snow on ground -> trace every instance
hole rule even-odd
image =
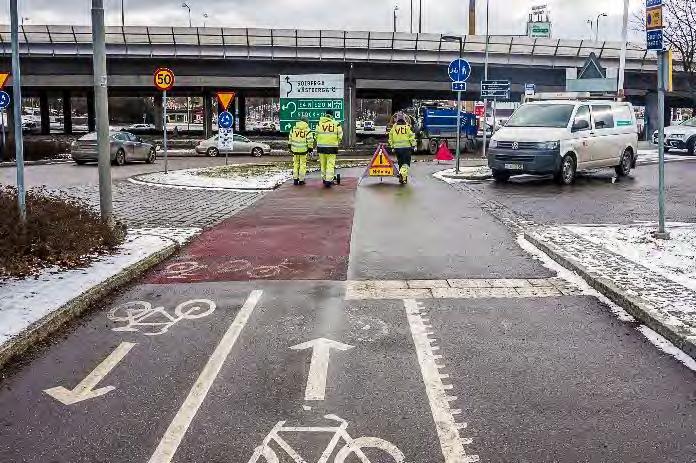
[[[248,175],[242,170],[237,174],[231,173],[223,177],[215,177],[200,175],[202,171],[214,169],[188,169],[171,171],[167,174],[161,172],[137,176],[133,181],[138,182],[156,184],[164,186],[240,190],[266,190],[273,189],[292,178],[292,171],[287,169],[274,169],[270,167],[265,173],[258,173],[254,175]]]
[[[659,162],[659,155],[656,148],[649,150],[638,150],[638,159],[637,163],[640,165],[649,164],[654,164]],[[665,162],[688,161],[696,161],[696,157],[689,156],[684,150],[680,152],[675,152],[665,153]]]
[[[696,292],[696,224],[673,223],[666,225],[671,236],[671,240],[657,240],[651,234],[656,228],[653,224],[635,225],[569,226],[564,227],[595,244],[602,246],[638,264],[648,268],[677,283],[678,283]]]
[[[486,166],[475,166],[473,167],[461,167],[459,175],[456,173],[454,168],[448,169],[434,173],[433,176],[438,179],[451,184],[464,182],[485,180],[492,177],[492,170]]]
[[[114,276],[127,268],[175,243],[184,243],[201,230],[194,228],[170,229],[151,229],[132,230],[116,254],[96,258],[88,267],[65,270],[55,268],[43,270],[37,277],[20,280],[11,280],[0,283],[0,346],[35,322],[59,308],[91,288]]]

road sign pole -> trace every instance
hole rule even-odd
[[[12,65],[13,87],[14,134],[15,142],[15,154],[17,174],[18,205],[20,220],[24,224],[26,220],[26,196],[24,176],[24,157],[23,148],[22,115],[21,80],[19,51],[18,47],[19,41],[19,28],[17,0],[10,0],[11,32]]]
[[[460,149],[461,127],[461,97],[462,95],[460,90],[457,93],[458,98],[457,101],[457,125],[456,148],[456,166],[455,173],[458,174],[460,173]]]
[[[167,93],[166,89],[163,93],[163,97],[162,101],[163,107],[163,149],[165,168],[164,173],[168,175],[168,154],[167,131]]]
[[[2,147],[0,150],[0,154],[4,154],[5,152],[6,141],[5,128],[5,110],[4,108],[0,114],[1,123],[2,137]]]
[[[669,239],[670,237],[665,228],[665,203],[664,142],[664,129],[665,123],[664,119],[665,107],[665,50],[658,52],[658,143],[659,165],[659,186],[658,201],[659,209],[658,232],[654,235],[659,239]]]
[[[111,163],[109,131],[108,98],[106,56],[103,0],[92,0],[92,24],[93,46],[93,70],[96,122],[97,126],[98,164],[100,203],[101,218],[112,228],[114,224],[112,198]]]

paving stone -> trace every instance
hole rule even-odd
[[[410,288],[414,288],[418,289],[423,288],[446,288],[450,287],[447,280],[412,280],[407,282]]]

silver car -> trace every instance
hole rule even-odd
[[[120,166],[132,161],[143,161],[149,164],[154,163],[156,159],[156,150],[153,145],[145,142],[139,137],[128,132],[110,132],[110,146],[111,162],[116,165]],[[90,162],[98,162],[97,134],[95,131],[84,136],[73,142],[71,150],[72,159],[80,165]]]
[[[265,154],[270,154],[272,148],[267,144],[253,141],[244,136],[238,134],[234,134],[233,150],[220,150],[218,147],[218,136],[216,135],[206,140],[199,142],[195,149],[196,153],[214,157],[223,154],[232,154],[251,155],[256,157],[260,157]]]

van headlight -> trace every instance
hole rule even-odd
[[[551,141],[549,142],[542,142],[538,144],[538,149],[545,150],[553,150],[558,149],[560,145],[560,141]]]

